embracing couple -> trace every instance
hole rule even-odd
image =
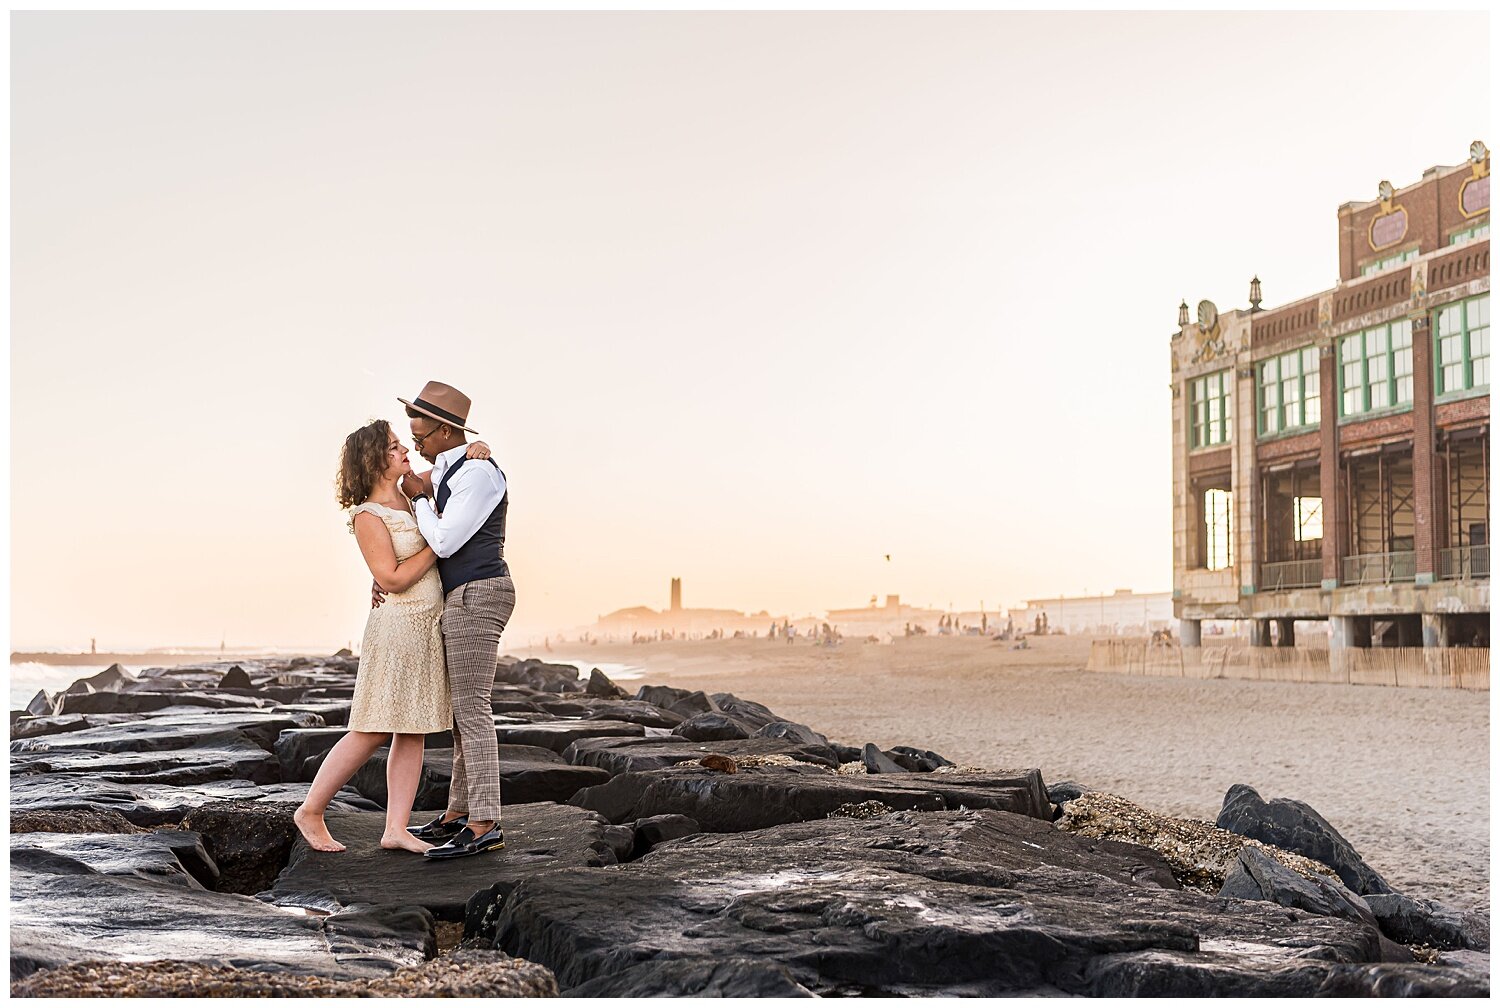
[[[324,760],[293,820],[310,846],[321,851],[345,850],[330,834],[323,815],[331,799],[382,744],[391,743],[387,763],[388,800],[382,848],[412,851],[433,859],[469,856],[502,848],[500,776],[491,701],[500,636],[515,606],[514,588],[503,553],[508,499],[506,479],[482,442],[467,444],[469,398],[448,385],[430,381],[412,402],[402,399],[415,448],[433,469],[415,475],[405,447],[385,420],[371,422],[345,438],[335,491],[374,579],[372,607],[365,631],[347,731]],[[408,826],[422,767],[425,734],[452,729],[452,778],[446,812],[423,826]]]

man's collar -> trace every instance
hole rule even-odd
[[[459,459],[465,456],[469,447],[469,444],[461,444],[440,454],[436,458],[434,464],[434,469],[440,464],[445,468],[449,467],[456,463]]]

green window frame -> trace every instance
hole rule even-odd
[[[1317,347],[1306,346],[1263,361],[1258,367],[1258,433],[1263,436],[1317,426],[1321,419],[1320,376]]]
[[[1465,241],[1486,237],[1489,233],[1489,221],[1487,216],[1485,219],[1463,230],[1456,232],[1450,236],[1449,245],[1455,245]]]
[[[1203,495],[1205,568],[1209,570],[1222,570],[1233,566],[1233,495],[1231,491],[1216,488],[1206,490]]]
[[[1488,358],[1489,298],[1488,294],[1443,306],[1435,314],[1433,325],[1435,345],[1434,349],[1436,393],[1440,395],[1488,387]]]
[[[1374,411],[1411,405],[1413,397],[1411,322],[1405,319],[1349,334],[1339,341],[1340,414],[1346,417]]]
[[[1225,370],[1194,379],[1189,382],[1190,406],[1191,448],[1228,443],[1230,439],[1232,414],[1230,403],[1231,371]]]
[[[1412,261],[1419,257],[1420,253],[1419,248],[1412,248],[1378,259],[1366,264],[1361,270],[1361,275],[1366,276],[1399,264]]]

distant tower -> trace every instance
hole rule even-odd
[[[672,578],[670,592],[671,593],[670,610],[675,612],[681,610],[681,578]]]

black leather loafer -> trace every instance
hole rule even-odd
[[[434,847],[424,852],[424,857],[435,859],[445,859],[469,856],[504,848],[503,832],[498,824],[496,826],[481,836],[475,837],[473,831],[467,827],[450,841],[440,846]]]
[[[408,832],[415,837],[430,842],[441,842],[451,839],[463,831],[467,823],[467,815],[461,816],[454,820],[445,822],[440,814],[436,819],[424,825],[408,827]]]

